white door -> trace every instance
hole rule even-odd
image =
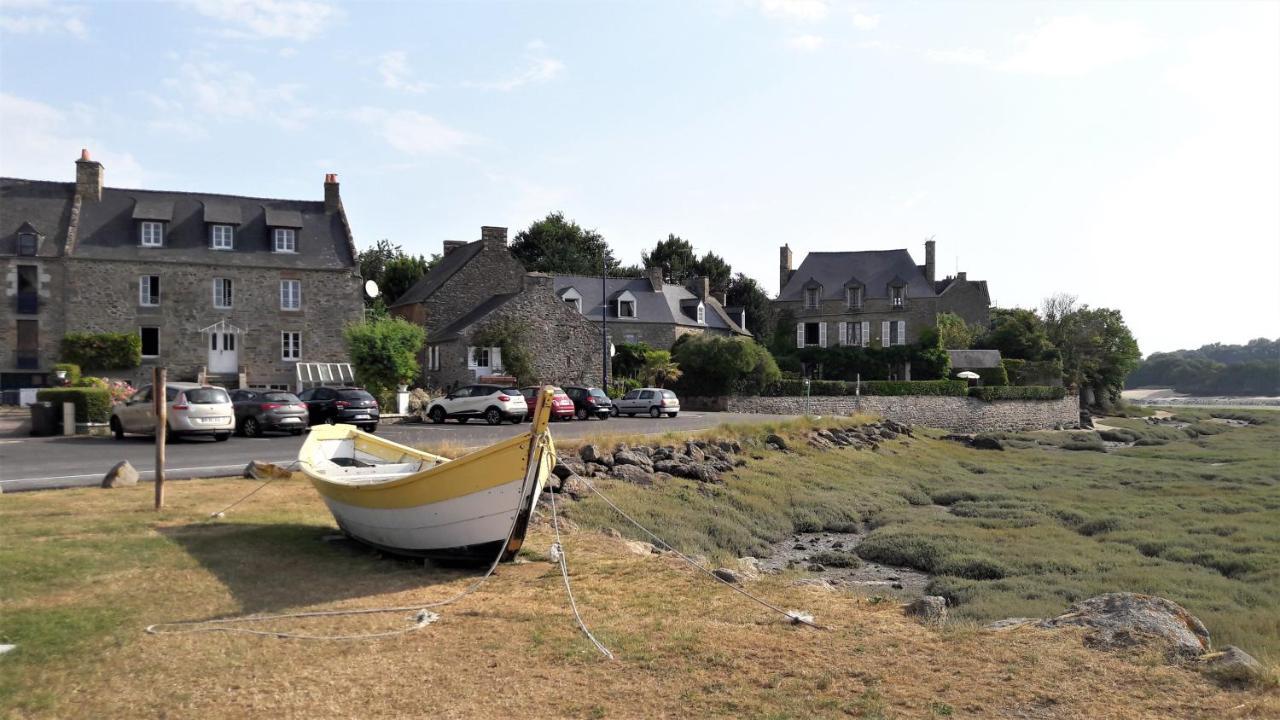
[[[210,373],[238,373],[238,339],[236,333],[215,331],[209,333],[210,343],[209,353],[207,366]]]

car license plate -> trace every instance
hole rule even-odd
[[[218,416],[220,417],[211,417],[199,418],[200,422],[208,424],[214,424],[223,423],[228,419],[225,417]]]
[[[366,420],[371,418],[368,414],[358,414],[354,416],[354,419],[361,420]]]
[[[300,422],[300,419],[295,417],[284,417],[286,418],[281,418],[279,422],[282,424],[296,423]]]

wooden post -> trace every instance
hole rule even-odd
[[[166,367],[155,367],[153,371],[153,392],[154,412],[156,420],[155,435],[155,468],[154,472],[155,490],[155,510],[163,508],[164,494],[165,453],[167,430],[167,412]]]

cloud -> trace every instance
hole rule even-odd
[[[828,0],[758,0],[758,6],[762,14],[768,17],[790,21],[802,21],[807,22],[823,20],[828,14],[829,8]]]
[[[985,51],[980,49],[962,47],[950,50],[930,50],[925,53],[925,58],[932,62],[947,64],[970,65],[988,65],[990,61]]]
[[[853,25],[860,30],[869,30],[877,28],[880,22],[880,15],[870,15],[854,12],[852,19]]]
[[[1157,42],[1141,25],[1126,21],[1102,22],[1093,20],[1085,16],[1062,16],[1041,22],[1033,31],[1015,36],[1015,51],[998,67],[1008,72],[1057,76],[1078,76],[1115,64],[1143,56],[1156,47]]]
[[[187,136],[195,136],[200,123],[189,120],[196,117],[219,121],[239,121],[266,118],[283,128],[293,130],[303,127],[317,113],[298,99],[300,84],[263,85],[250,73],[221,63],[190,59],[179,66],[177,76],[165,79],[164,83],[173,93],[167,98],[151,95],[147,98],[165,114],[152,123],[159,129],[176,129],[181,126]]]
[[[0,32],[15,34],[49,34],[66,33],[78,39],[85,39],[88,35],[88,29],[82,18],[85,11],[83,6],[61,4],[55,5],[47,0],[3,0],[0,4]]]
[[[407,53],[401,49],[384,53],[378,59],[378,71],[382,79],[384,86],[390,89],[410,93],[422,93],[433,86],[429,83],[411,80],[413,73],[407,62]]]
[[[353,119],[374,128],[390,146],[407,154],[417,156],[445,154],[476,142],[475,138],[469,134],[451,127],[430,115],[410,110],[389,111],[381,108],[365,107],[352,113]]]
[[[188,0],[187,5],[202,15],[222,22],[229,26],[224,32],[229,36],[243,38],[285,39],[302,42],[320,35],[330,23],[340,16],[341,11],[331,4],[317,0]]]
[[[68,114],[44,103],[0,92],[0,126],[6,129],[0,141],[0,176],[70,181],[74,179],[74,160],[78,158],[80,148],[88,148],[94,158],[105,165],[109,184],[116,187],[143,187],[146,175],[131,153],[114,151],[90,134],[88,124],[79,125],[72,120],[83,116],[74,113]]]
[[[787,38],[786,43],[790,48],[805,52],[812,52],[821,49],[825,43],[825,38],[821,36],[809,34],[797,35]]]
[[[503,91],[509,91],[524,85],[545,83],[557,77],[566,68],[562,61],[547,55],[548,46],[542,40],[533,40],[526,44],[525,67],[510,78],[494,82],[465,82],[461,84],[465,87]]]

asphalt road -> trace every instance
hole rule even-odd
[[[151,479],[154,466],[154,443],[150,438],[130,437],[120,442],[108,437],[79,436],[46,438],[0,438],[0,491],[7,492],[98,485],[106,471],[120,460],[128,460],[146,481]],[[167,479],[239,475],[250,461],[292,462],[304,438],[285,435],[272,435],[262,438],[233,437],[222,444],[209,439],[184,439],[170,444],[166,451]],[[558,422],[552,425],[553,437],[569,439],[604,433],[647,434],[704,430],[726,422],[761,422],[784,419],[788,416],[703,412],[683,412],[676,418],[623,417],[600,420]],[[443,424],[381,425],[377,434],[407,445],[442,444],[459,448],[480,447],[528,430],[528,424],[491,426],[475,421],[463,425],[451,420]]]

